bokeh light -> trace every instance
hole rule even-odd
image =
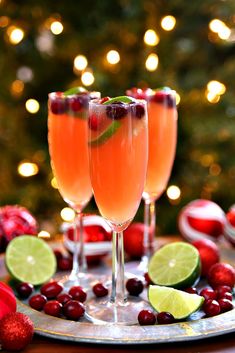
[[[55,177],[54,176],[51,180],[51,186],[56,189],[58,189],[58,185],[57,181]]]
[[[50,26],[51,31],[54,35],[58,35],[62,33],[63,31],[63,24],[59,21],[53,21]]]
[[[158,44],[160,40],[159,37],[156,32],[152,29],[149,29],[145,32],[144,37],[144,41],[147,45],[152,46],[154,46]]]
[[[24,177],[28,177],[33,176],[37,174],[38,174],[39,170],[38,165],[36,163],[26,162],[21,162],[18,166],[18,168],[17,169],[19,174]]]
[[[49,232],[44,230],[42,230],[38,233],[38,237],[40,238],[49,239],[51,236]]]
[[[93,73],[89,71],[87,71],[83,73],[81,77],[81,79],[82,83],[86,86],[89,86],[93,84],[95,80]]]
[[[151,71],[155,71],[157,69],[159,61],[157,54],[153,53],[151,53],[147,58],[145,64],[147,70],[153,72]]]
[[[28,99],[25,104],[26,109],[29,113],[34,114],[35,114],[39,111],[40,107],[40,105],[38,101],[34,99]]]
[[[20,80],[14,80],[11,85],[10,90],[12,95],[16,97],[19,97],[22,93],[24,89],[24,82],[23,82]]]
[[[84,70],[87,66],[88,65],[88,61],[86,57],[83,55],[77,55],[74,60],[74,68],[79,71],[80,71]]]
[[[168,187],[166,192],[169,199],[171,200],[175,200],[179,199],[181,195],[181,191],[179,187],[175,185],[172,185]]]
[[[164,17],[163,17],[161,21],[161,26],[165,31],[169,31],[173,30],[176,24],[176,20],[174,16],[168,15]]]
[[[60,213],[62,220],[68,222],[72,222],[74,220],[75,216],[75,212],[72,208],[68,207],[66,207],[62,209]]]
[[[113,65],[117,64],[120,60],[120,56],[118,52],[119,51],[114,50],[110,50],[106,55],[106,58],[109,64]]]
[[[20,43],[23,39],[24,37],[24,33],[23,29],[20,28],[15,26],[10,26],[7,30],[7,34],[9,38],[10,43],[14,45],[16,45]]]

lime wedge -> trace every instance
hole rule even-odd
[[[148,294],[149,302],[157,312],[162,312],[162,311],[171,313],[175,319],[183,319],[187,317],[196,311],[200,309],[204,301],[203,297],[196,294],[191,294],[172,288],[154,285],[149,286]]]
[[[173,242],[175,243],[168,244],[159,249],[152,257],[149,262],[148,273],[150,277],[154,284],[177,288],[184,288],[189,287],[194,284],[200,275],[201,266],[199,253],[197,249],[192,245],[184,242]]]
[[[93,139],[88,142],[89,145],[92,146],[96,146],[105,143],[118,129],[121,125],[122,124],[118,121],[116,121],[114,120],[107,128],[107,129],[103,131],[100,135],[97,136]]]
[[[16,279],[22,282],[26,282],[30,283],[34,285],[39,285],[49,280],[54,274],[56,270],[56,259],[54,254],[52,250],[49,246],[45,241],[34,236],[27,235],[23,235],[13,239],[9,244],[6,250],[5,258],[6,266],[10,274]]]
[[[86,92],[88,91],[84,88],[80,86],[78,87],[74,87],[69,89],[64,92],[64,96],[67,96]]]
[[[152,90],[156,92],[161,91],[167,91],[165,92],[170,91],[171,91],[171,88],[170,88],[166,86],[162,86],[164,87],[159,87],[155,89]]]
[[[112,103],[117,102],[129,103],[135,101],[134,99],[128,96],[118,96],[113,98],[112,98],[102,103],[103,105],[107,105]]]

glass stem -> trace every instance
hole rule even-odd
[[[144,207],[144,225],[145,223],[144,231],[144,235],[143,244],[144,248],[142,261],[144,257],[144,260],[148,262],[153,252],[153,242],[155,234],[156,224],[156,214],[155,201],[153,200],[145,200]]]
[[[125,289],[124,274],[124,257],[123,236],[123,232],[113,232],[113,236],[112,255],[112,286],[111,297],[110,302],[119,305],[123,305],[126,301]]]
[[[87,268],[87,264],[85,255],[84,250],[84,242],[83,221],[83,216],[82,212],[76,212],[75,216],[74,225],[74,243],[73,262],[73,266],[70,278],[79,278],[79,274],[86,272]]]

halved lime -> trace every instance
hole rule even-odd
[[[149,262],[148,273],[153,283],[159,285],[177,288],[184,288],[189,287],[194,284],[200,275],[201,266],[199,253],[197,249],[192,245],[184,242],[174,242],[164,246],[157,251],[152,257]]]
[[[118,121],[114,120],[108,127],[93,139],[88,142],[88,143],[90,146],[94,146],[102,144],[106,142],[118,129],[121,125],[122,124]]]
[[[80,86],[76,87],[73,87],[64,92],[64,96],[75,95],[73,94],[78,94],[83,93],[88,91],[84,88]]]
[[[10,274],[16,279],[22,282],[26,282],[30,283],[34,285],[39,285],[49,280],[54,274],[56,270],[56,259],[54,254],[52,250],[47,243],[43,240],[34,236],[27,235],[23,235],[13,239],[9,244],[6,250],[5,258],[6,266]]]
[[[103,103],[101,104],[106,105],[116,102],[129,103],[135,101],[135,99],[131,97],[127,96],[119,96],[115,97],[103,102]]]
[[[196,311],[200,309],[204,301],[204,297],[200,296],[196,294],[190,294],[186,292],[172,288],[161,286],[153,285],[149,286],[148,294],[149,302],[157,312],[168,312],[172,314],[175,319],[183,319],[187,317]]]

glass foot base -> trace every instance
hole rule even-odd
[[[128,297],[128,300],[124,304],[120,304],[113,303],[107,300],[102,299],[91,299],[86,305],[86,312],[91,319],[90,320],[95,323],[104,324],[110,323],[128,326],[130,325],[134,325],[138,323],[138,315],[141,310],[145,309],[149,309],[148,303],[139,297]]]
[[[64,276],[58,276],[54,279],[60,282],[64,286],[65,290],[69,290],[71,287],[75,286],[79,286],[83,287],[84,290],[90,290],[93,286],[93,285],[99,281],[103,281],[104,280],[104,276],[99,276],[86,273],[80,273],[77,275],[76,275],[72,273]]]

